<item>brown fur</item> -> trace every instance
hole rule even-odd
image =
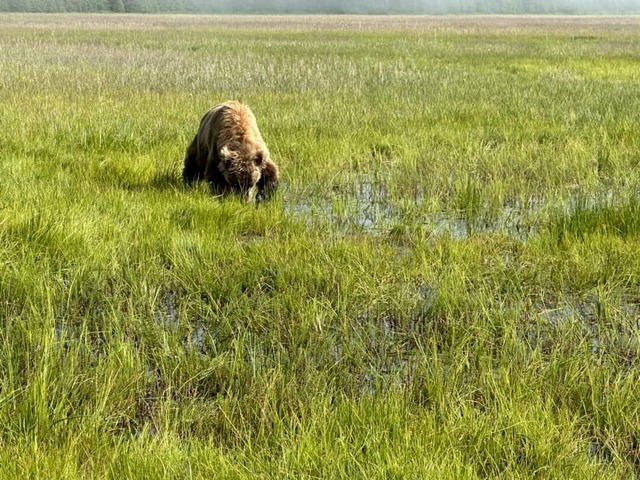
[[[192,183],[201,179],[208,181],[215,193],[236,192],[248,198],[251,190],[257,186],[257,200],[268,198],[278,188],[279,174],[278,168],[273,161],[258,129],[256,119],[249,107],[234,101],[228,101],[214,107],[205,114],[201,121],[197,134],[187,149],[184,162],[183,177],[186,183]]]

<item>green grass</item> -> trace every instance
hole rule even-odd
[[[0,478],[633,478],[640,475],[640,366],[640,207],[639,18],[505,17],[259,17],[43,15],[0,15]],[[187,190],[180,181],[182,157],[204,111],[230,97],[250,104],[284,179],[275,200],[255,207],[233,198],[214,199],[203,186]]]

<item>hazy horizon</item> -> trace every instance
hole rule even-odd
[[[153,13],[157,12],[275,14],[478,14],[640,14],[640,0],[613,0],[606,2],[599,0],[323,0],[161,0],[0,0],[0,11],[47,12],[83,12],[100,11]]]
[[[234,0],[192,0],[193,5],[203,10],[225,12],[260,13],[308,13],[415,14],[454,14],[459,13],[532,14],[558,13],[563,14],[619,14],[640,13],[640,0],[614,0],[606,2],[599,0],[327,0],[323,1],[313,0],[248,0],[241,2]]]

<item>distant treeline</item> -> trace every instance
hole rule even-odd
[[[126,13],[162,13],[169,12],[200,13],[308,13],[419,14],[495,13],[500,14],[611,14],[640,13],[640,0],[387,0],[137,0],[0,0],[0,11],[31,12],[103,12]]]

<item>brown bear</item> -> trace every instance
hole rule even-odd
[[[212,108],[202,118],[196,135],[186,151],[184,162],[183,178],[187,185],[204,178],[209,183],[215,193],[237,193],[249,201],[255,189],[256,200],[268,199],[277,189],[279,182],[279,169],[273,161],[259,131],[255,117],[249,107],[235,101],[228,101]]]

